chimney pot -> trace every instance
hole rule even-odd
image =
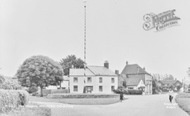
[[[115,70],[115,74],[118,75],[119,75],[119,70]]]
[[[109,62],[107,61],[105,61],[104,66],[105,68],[109,69]]]

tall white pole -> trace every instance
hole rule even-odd
[[[86,79],[85,81],[86,77],[86,70],[87,66],[86,59],[86,2],[88,1],[84,0],[83,3],[84,1],[84,88],[83,93],[86,93],[86,85],[85,87],[86,83]]]

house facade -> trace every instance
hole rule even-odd
[[[123,85],[123,83],[125,83],[126,89],[130,89],[139,90],[139,89],[143,90],[145,94],[152,94],[152,76],[148,73],[145,71],[145,68],[141,68],[138,64],[128,64],[128,62],[126,62],[126,65],[121,73],[120,78],[123,78],[119,80],[123,80],[123,82],[119,82]]]
[[[109,69],[109,63],[105,61],[104,66],[87,66],[86,69],[70,69],[69,82],[70,89],[70,93],[92,93],[96,94],[100,93],[107,94],[113,93],[112,90],[118,88],[118,76],[113,72]]]

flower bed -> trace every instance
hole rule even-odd
[[[49,98],[55,99],[70,98],[119,98],[119,95],[115,94],[50,94],[46,97]]]

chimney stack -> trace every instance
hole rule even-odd
[[[109,62],[107,61],[105,61],[104,66],[105,68],[109,69]]]
[[[115,74],[118,75],[119,75],[119,70],[115,70]]]
[[[126,61],[126,65],[128,65],[128,61]]]

